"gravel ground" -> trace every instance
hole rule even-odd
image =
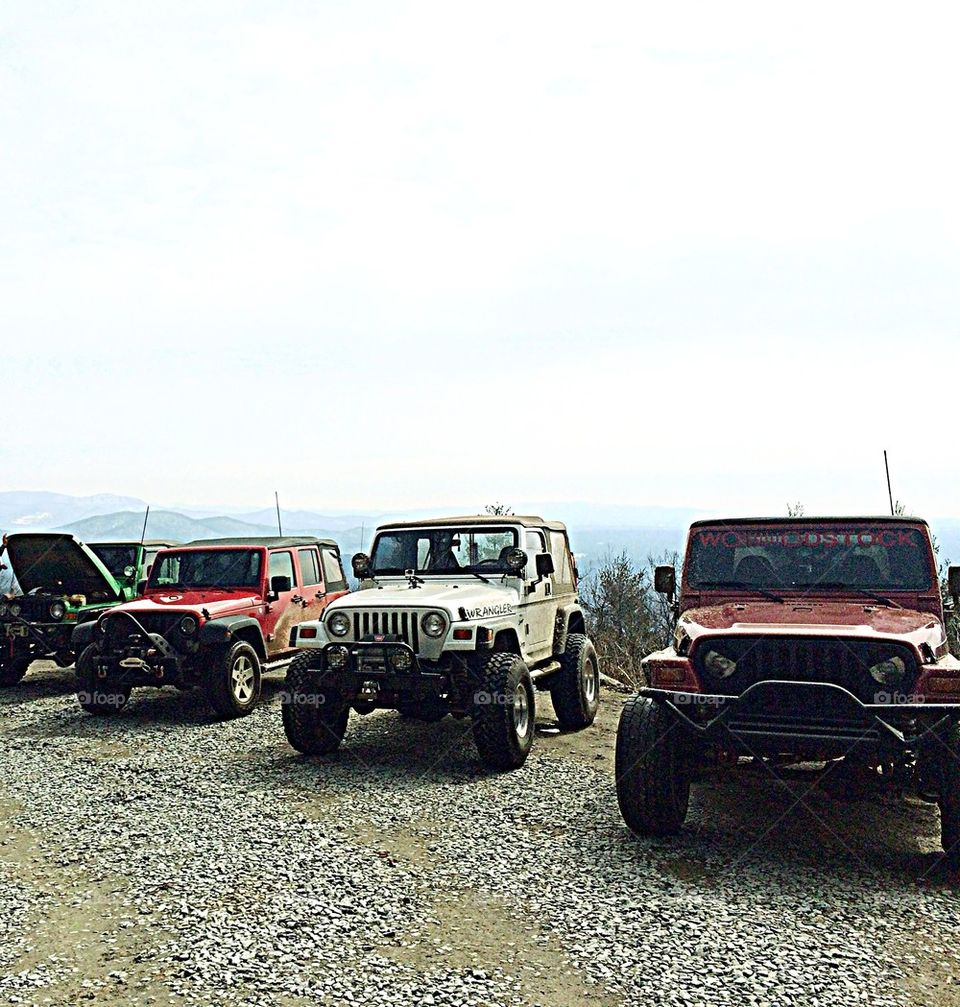
[[[607,691],[598,725],[577,735],[557,733],[548,698],[540,697],[537,745],[523,770],[495,777],[481,772],[463,723],[417,724],[387,713],[352,719],[343,751],[332,759],[304,759],[286,745],[279,719],[279,679],[267,685],[269,701],[247,719],[219,724],[187,694],[139,691],[126,713],[109,722],[87,718],[74,703],[71,673],[35,665],[22,685],[0,696],[0,1003],[44,1004],[449,1005],[785,1004],[960,1005],[960,899],[937,854],[937,812],[920,803],[839,802],[805,782],[753,777],[696,788],[687,829],[673,841],[637,841],[621,823],[613,790],[612,751],[621,696]]]

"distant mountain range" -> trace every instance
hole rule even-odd
[[[557,504],[527,502],[513,506],[516,513],[537,513],[566,522],[582,569],[587,569],[606,556],[624,552],[640,565],[650,557],[681,550],[689,522],[708,513],[689,508],[615,506],[580,502]],[[30,530],[57,530],[71,533],[86,541],[103,541],[140,538],[147,504],[139,499],[105,494],[81,497],[42,492],[16,491],[0,493],[0,529],[10,532]],[[276,511],[270,508],[240,513],[218,513],[212,509],[157,509],[151,509],[146,537],[180,542],[219,537],[264,536],[277,534]],[[345,557],[369,547],[373,529],[384,520],[455,513],[471,513],[472,507],[425,508],[412,513],[350,514],[346,513],[324,514],[305,510],[281,511],[282,529],[286,534],[307,534],[337,540]],[[960,562],[960,521],[953,519],[930,519],[941,548],[941,558]]]

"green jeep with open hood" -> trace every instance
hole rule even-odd
[[[50,658],[63,668],[72,664],[75,656],[70,645],[74,626],[98,616],[103,610],[134,598],[140,581],[146,577],[156,552],[172,543],[151,541],[113,542],[85,544],[69,534],[25,532],[5,535],[0,546],[0,558],[4,555],[19,588],[0,596],[0,686],[12,686],[22,679],[32,661]]]

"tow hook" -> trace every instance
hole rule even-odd
[[[371,701],[375,700],[380,690],[378,682],[370,680],[364,680],[358,694],[359,699],[365,701]]]

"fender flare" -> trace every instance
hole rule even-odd
[[[265,660],[267,655],[263,633],[259,623],[253,617],[237,615],[211,619],[204,623],[200,630],[199,639],[201,646],[217,646],[231,643],[237,640],[242,640],[251,644],[257,652],[261,660]]]
[[[94,641],[94,634],[98,621],[94,619],[81,623],[74,627],[71,636],[71,649],[75,654],[79,654],[88,645]]]

